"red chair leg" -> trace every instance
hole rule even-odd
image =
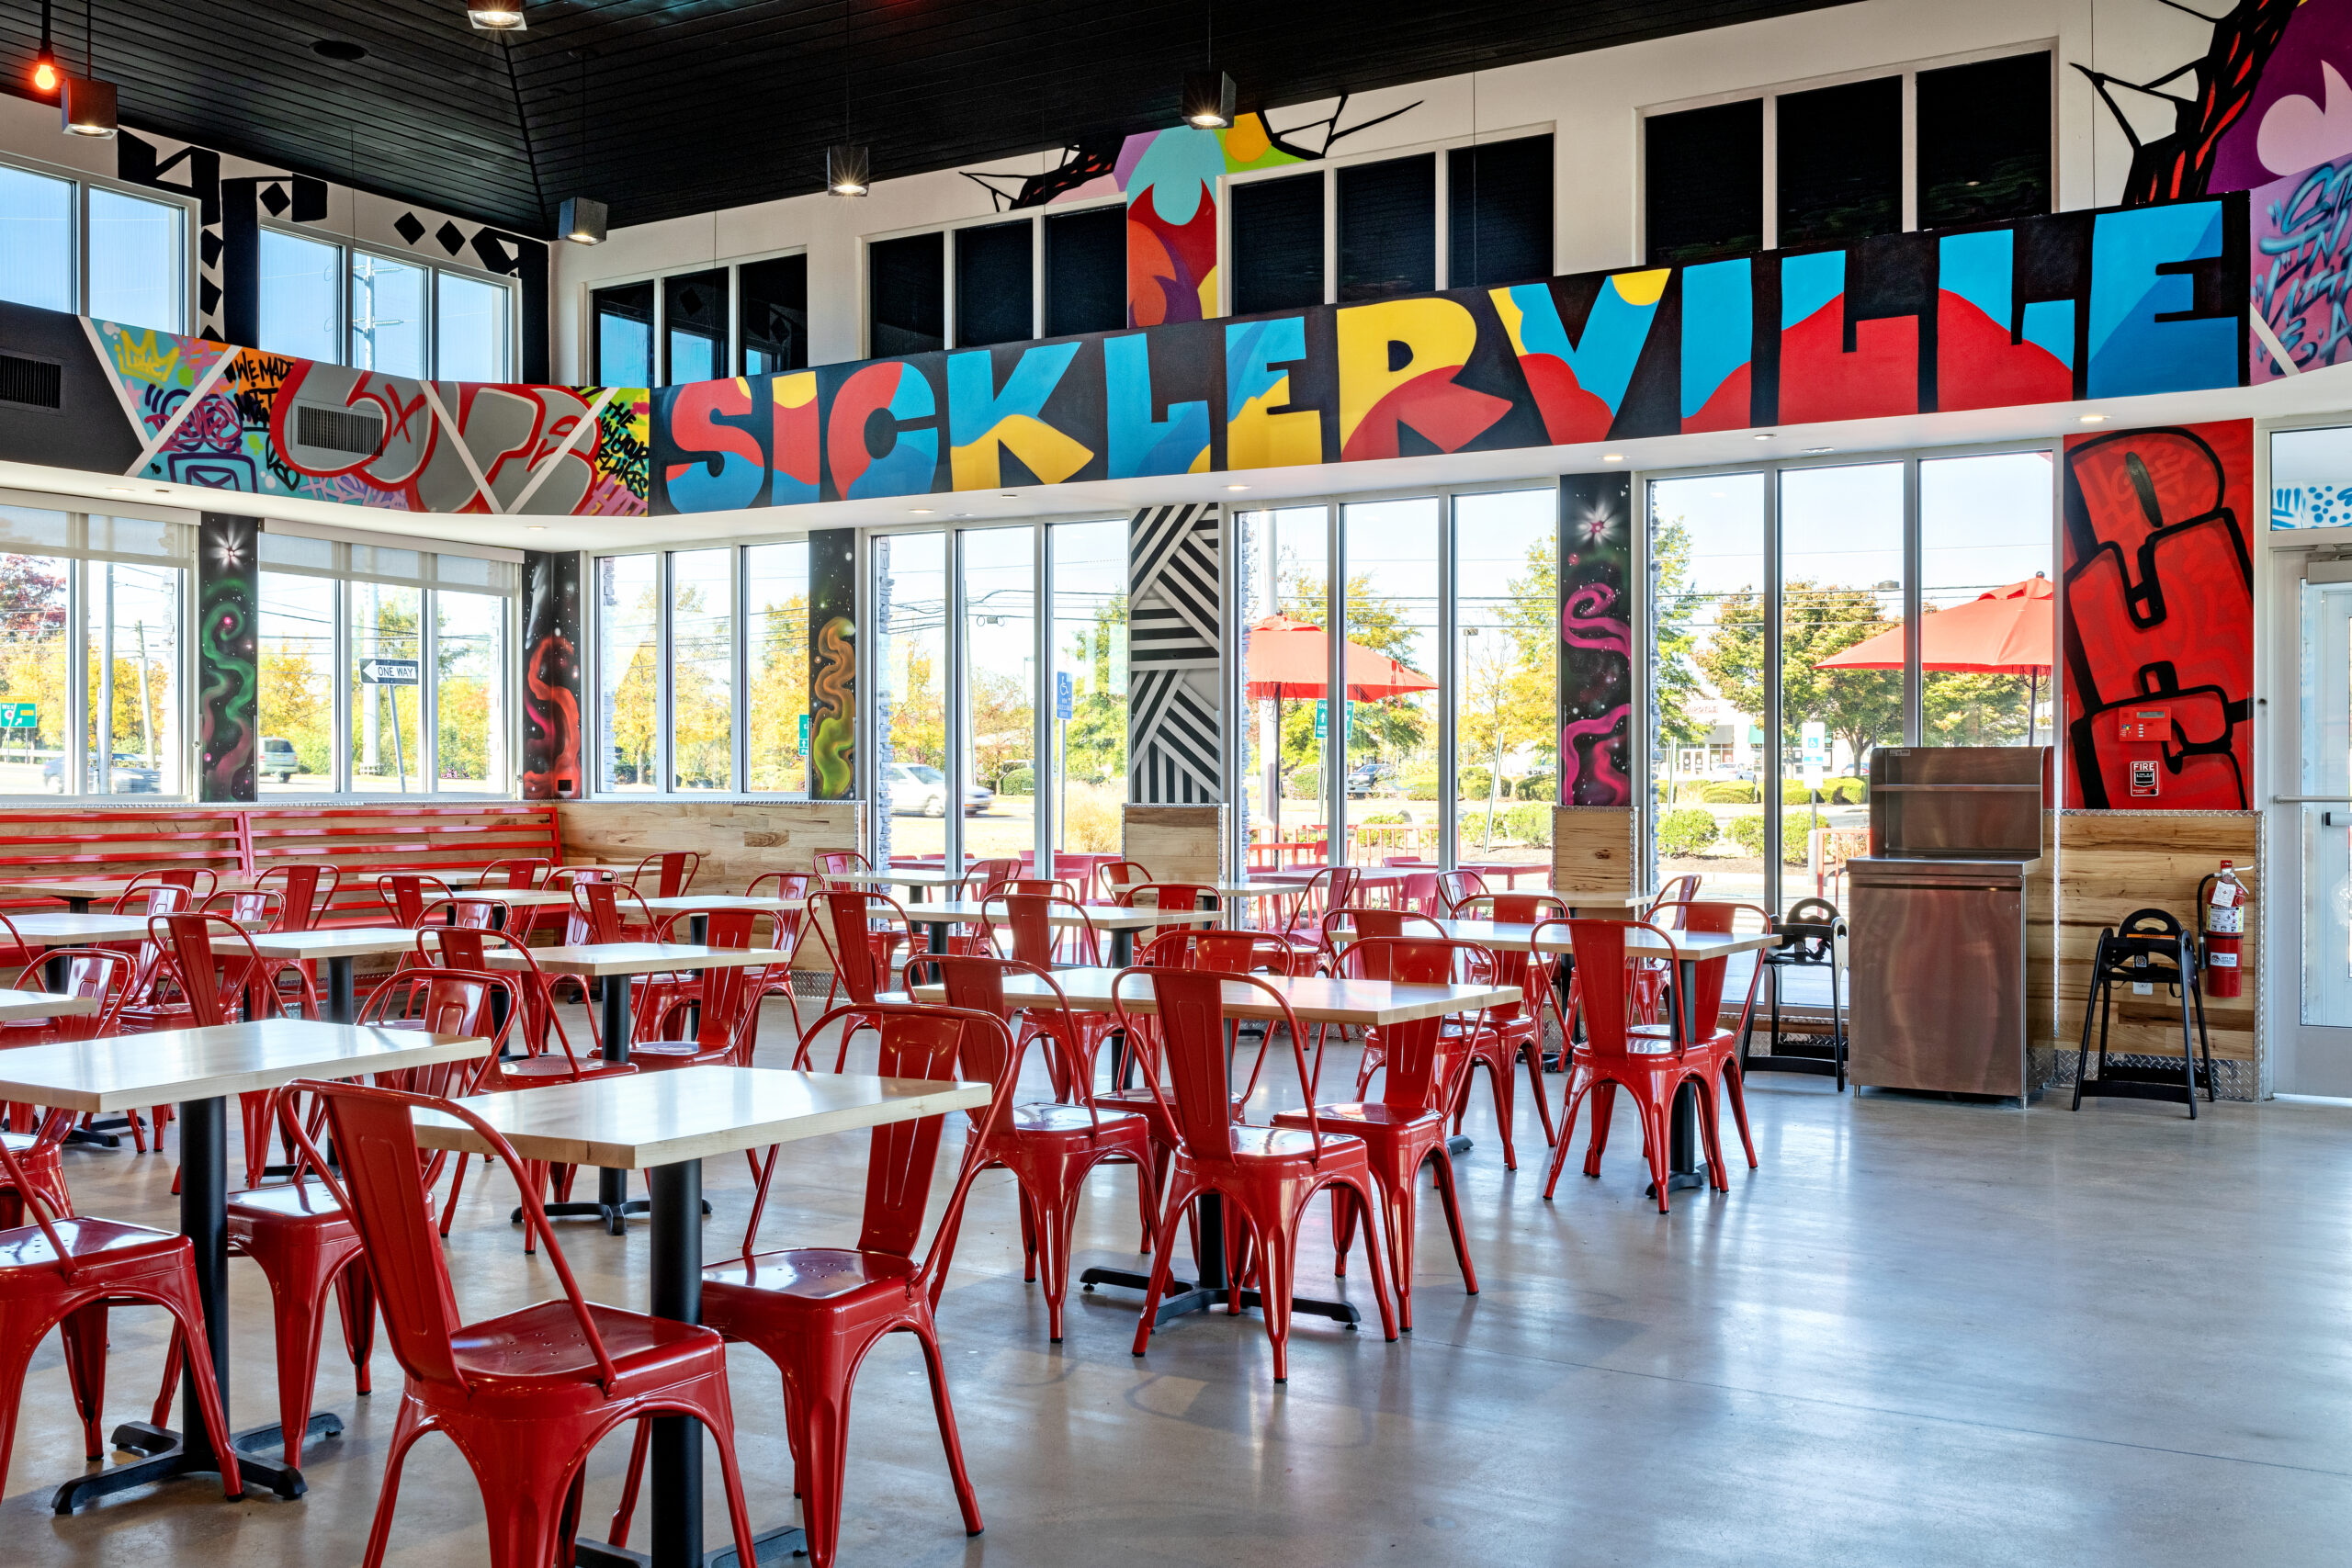
[[[1477,1295],[1478,1287],[1463,1225],[1451,1152],[1442,1141],[1433,1152],[1437,1188],[1467,1294]],[[1404,1303],[1404,1289],[1400,1281],[1398,1297],[1401,1315]],[[1557,1165],[1555,1160],[1553,1174],[1556,1179]]]
[[[357,1258],[345,1267],[336,1279],[335,1291],[347,1353],[353,1364],[356,1393],[366,1395],[372,1392],[371,1359],[375,1322],[375,1290],[364,1258]]]
[[[1755,1145],[1751,1134],[1744,1096],[1744,1075],[1736,1057],[1727,1056],[1721,1068],[1724,1084],[1749,1168],[1757,1168],[1758,1161]]]
[[[1653,1125],[1654,1115],[1661,1124],[1666,1117],[1657,1116],[1651,1100],[1637,1092],[1633,1096],[1641,1119],[1645,1147],[1658,1213],[1669,1213],[1668,1182],[1668,1146],[1664,1125]]]
[[[1156,1314],[1172,1278],[1172,1262],[1175,1230],[1199,1193],[1198,1188],[1185,1183],[1170,1190],[1162,1208],[1153,1265],[1132,1347],[1132,1355],[1143,1357],[1155,1325]]]
[[[1487,1068],[1507,1170],[1517,1169],[1513,1134],[1515,1103],[1515,1080],[1508,1063],[1500,1065],[1489,1062]]]
[[[1555,1144],[1544,1196],[1547,1201],[1552,1199],[1571,1148],[1574,1131],[1578,1113],[1593,1086],[1586,1074],[1572,1064],[1569,1070],[1559,1132]]]
[[[402,1399],[390,1443],[375,1515],[363,1560],[363,1568],[381,1568],[407,1454],[415,1442],[432,1428],[411,1402]]]
[[[944,1374],[944,1361],[934,1328],[928,1321],[918,1324],[912,1330],[922,1349],[944,1452],[967,1535],[977,1536],[984,1532],[975,1492],[967,1471]]]
[[[1555,1127],[1543,1081],[1541,1036],[1539,1038],[1523,1043],[1520,1051],[1521,1059],[1524,1063],[1531,1089],[1531,1098],[1537,1107],[1547,1147],[1556,1142]]]
[[[1594,1085],[1591,1096],[1591,1131],[1583,1173],[1591,1178],[1598,1178],[1602,1156],[1608,1142],[1613,1119],[1613,1110],[1618,1086],[1613,1080],[1602,1078]],[[1645,1116],[1643,1122],[1645,1141],[1647,1136],[1647,1122]]]
[[[1418,1191],[1414,1173],[1406,1173],[1400,1181],[1394,1171],[1384,1170],[1379,1173],[1385,1227],[1385,1242],[1396,1295],[1397,1321],[1402,1331],[1408,1332],[1412,1329],[1412,1282],[1415,1268]],[[1347,1201],[1352,1214],[1352,1190],[1335,1184],[1332,1190],[1335,1203]],[[1456,1246],[1460,1252],[1460,1241],[1457,1228]],[[1443,1150],[1442,1139],[1437,1146]]]
[[[107,1451],[100,1431],[106,1378],[107,1308],[103,1304],[86,1306],[67,1314],[59,1326],[72,1393],[84,1425],[86,1459],[97,1461]]]

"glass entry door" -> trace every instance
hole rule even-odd
[[[2300,1018],[2293,1043],[2279,1056],[2276,1087],[2281,1092],[2352,1097],[2352,582],[2305,581],[2301,590],[2301,768],[2295,809],[2300,814],[2302,940]]]

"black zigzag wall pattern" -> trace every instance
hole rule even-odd
[[[1129,800],[1136,804],[1176,805],[1216,804],[1222,800],[1222,709],[1219,666],[1221,611],[1219,511],[1214,503],[1151,507],[1135,513],[1130,527],[1129,673]]]

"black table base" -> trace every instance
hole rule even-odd
[[[181,1232],[192,1241],[198,1294],[216,1383],[224,1413],[230,1409],[229,1322],[226,1222],[226,1110],[224,1099],[216,1097],[181,1102]],[[54,1513],[67,1516],[84,1502],[134,1487],[186,1476],[220,1474],[222,1461],[213,1451],[202,1420],[192,1345],[182,1374],[180,1430],[175,1431],[143,1423],[126,1424],[112,1434],[115,1447],[148,1457],[77,1478],[61,1486],[51,1501]],[[291,1500],[308,1490],[299,1469],[243,1449],[242,1439],[232,1439],[233,1459],[249,1494],[256,1490]],[[312,1416],[310,1430],[324,1436],[322,1420],[341,1428],[334,1416]],[[277,1427],[264,1427],[271,1446],[283,1445]]]
[[[1200,1230],[1197,1281],[1189,1282],[1172,1279],[1154,1316],[1155,1328],[1189,1314],[1226,1306],[1231,1294],[1225,1255],[1221,1194],[1203,1191],[1196,1199]],[[1361,1310],[1349,1302],[1295,1295],[1292,1303],[1293,1314],[1325,1317],[1354,1329],[1362,1321]],[[1143,1291],[1149,1289],[1149,1274],[1091,1267],[1080,1274],[1080,1288],[1091,1292],[1096,1285],[1109,1284]],[[1261,1292],[1245,1288],[1238,1292],[1242,1308],[1264,1307]],[[1369,1245],[1382,1245],[1375,1231],[1366,1233]]]

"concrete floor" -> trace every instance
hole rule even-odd
[[[1275,1387],[1259,1320],[1192,1317],[1131,1359],[1132,1295],[1075,1296],[1065,1345],[1050,1347],[1037,1291],[1023,1283],[1010,1178],[982,1179],[941,1315],[954,1393],[988,1533],[962,1536],[913,1343],[900,1336],[872,1354],[855,1394],[842,1563],[1333,1566],[1442,1558],[1468,1563],[2132,1564],[2338,1561],[2352,1505],[2352,1297],[2343,1283],[2352,1208],[2352,1111],[2313,1104],[2220,1105],[2191,1125],[2174,1108],[2125,1102],[2013,1110],[1830,1092],[1824,1079],[1760,1075],[1750,1094],[1762,1168],[1736,1173],[1728,1197],[1685,1192],[1664,1218],[1641,1197],[1637,1131],[1624,1119],[1599,1181],[1569,1172],[1555,1203],[1542,1202],[1542,1132],[1521,1105],[1521,1170],[1506,1174],[1483,1111],[1463,1172],[1481,1296],[1463,1295],[1435,1203],[1424,1203],[1415,1334],[1397,1343],[1299,1318],[1288,1386]],[[60,1520],[45,1499],[83,1461],[53,1338],[30,1378],[0,1516],[8,1568],[145,1562],[266,1567],[358,1562],[375,1500],[401,1373],[379,1345],[377,1397],[356,1401],[332,1328],[318,1403],[345,1416],[346,1435],[309,1450],[305,1500],[226,1503],[198,1481],[130,1494]],[[504,1180],[470,1183],[449,1247],[461,1310],[481,1317],[555,1293],[551,1270],[520,1253]],[[428,1439],[410,1460],[390,1561],[416,1565],[487,1562],[478,1492],[452,1448]],[[862,1201],[863,1135],[793,1145],[762,1234],[768,1243],[847,1243]],[[735,1350],[739,1443],[761,1525],[793,1517],[775,1381],[762,1356]],[[70,1154],[69,1179],[85,1212],[172,1226],[171,1163],[126,1152]],[[266,1420],[275,1386],[266,1287],[257,1269],[233,1264],[237,1422]],[[571,1224],[565,1248],[591,1297],[642,1307],[648,1242]],[[163,1356],[159,1314],[119,1314],[107,1422],[143,1416]],[[1098,1177],[1080,1218],[1079,1263],[1127,1261],[1135,1236],[1131,1173]],[[711,1255],[739,1244],[750,1188],[740,1160],[708,1162]],[[587,1511],[599,1528],[616,1499],[627,1442],[616,1438],[594,1461]],[[1329,1294],[1328,1212],[1318,1204],[1301,1286]],[[1348,1284],[1373,1317],[1360,1257]],[[725,1539],[713,1472],[710,1540]],[[763,1060],[786,1062],[780,1020]]]

